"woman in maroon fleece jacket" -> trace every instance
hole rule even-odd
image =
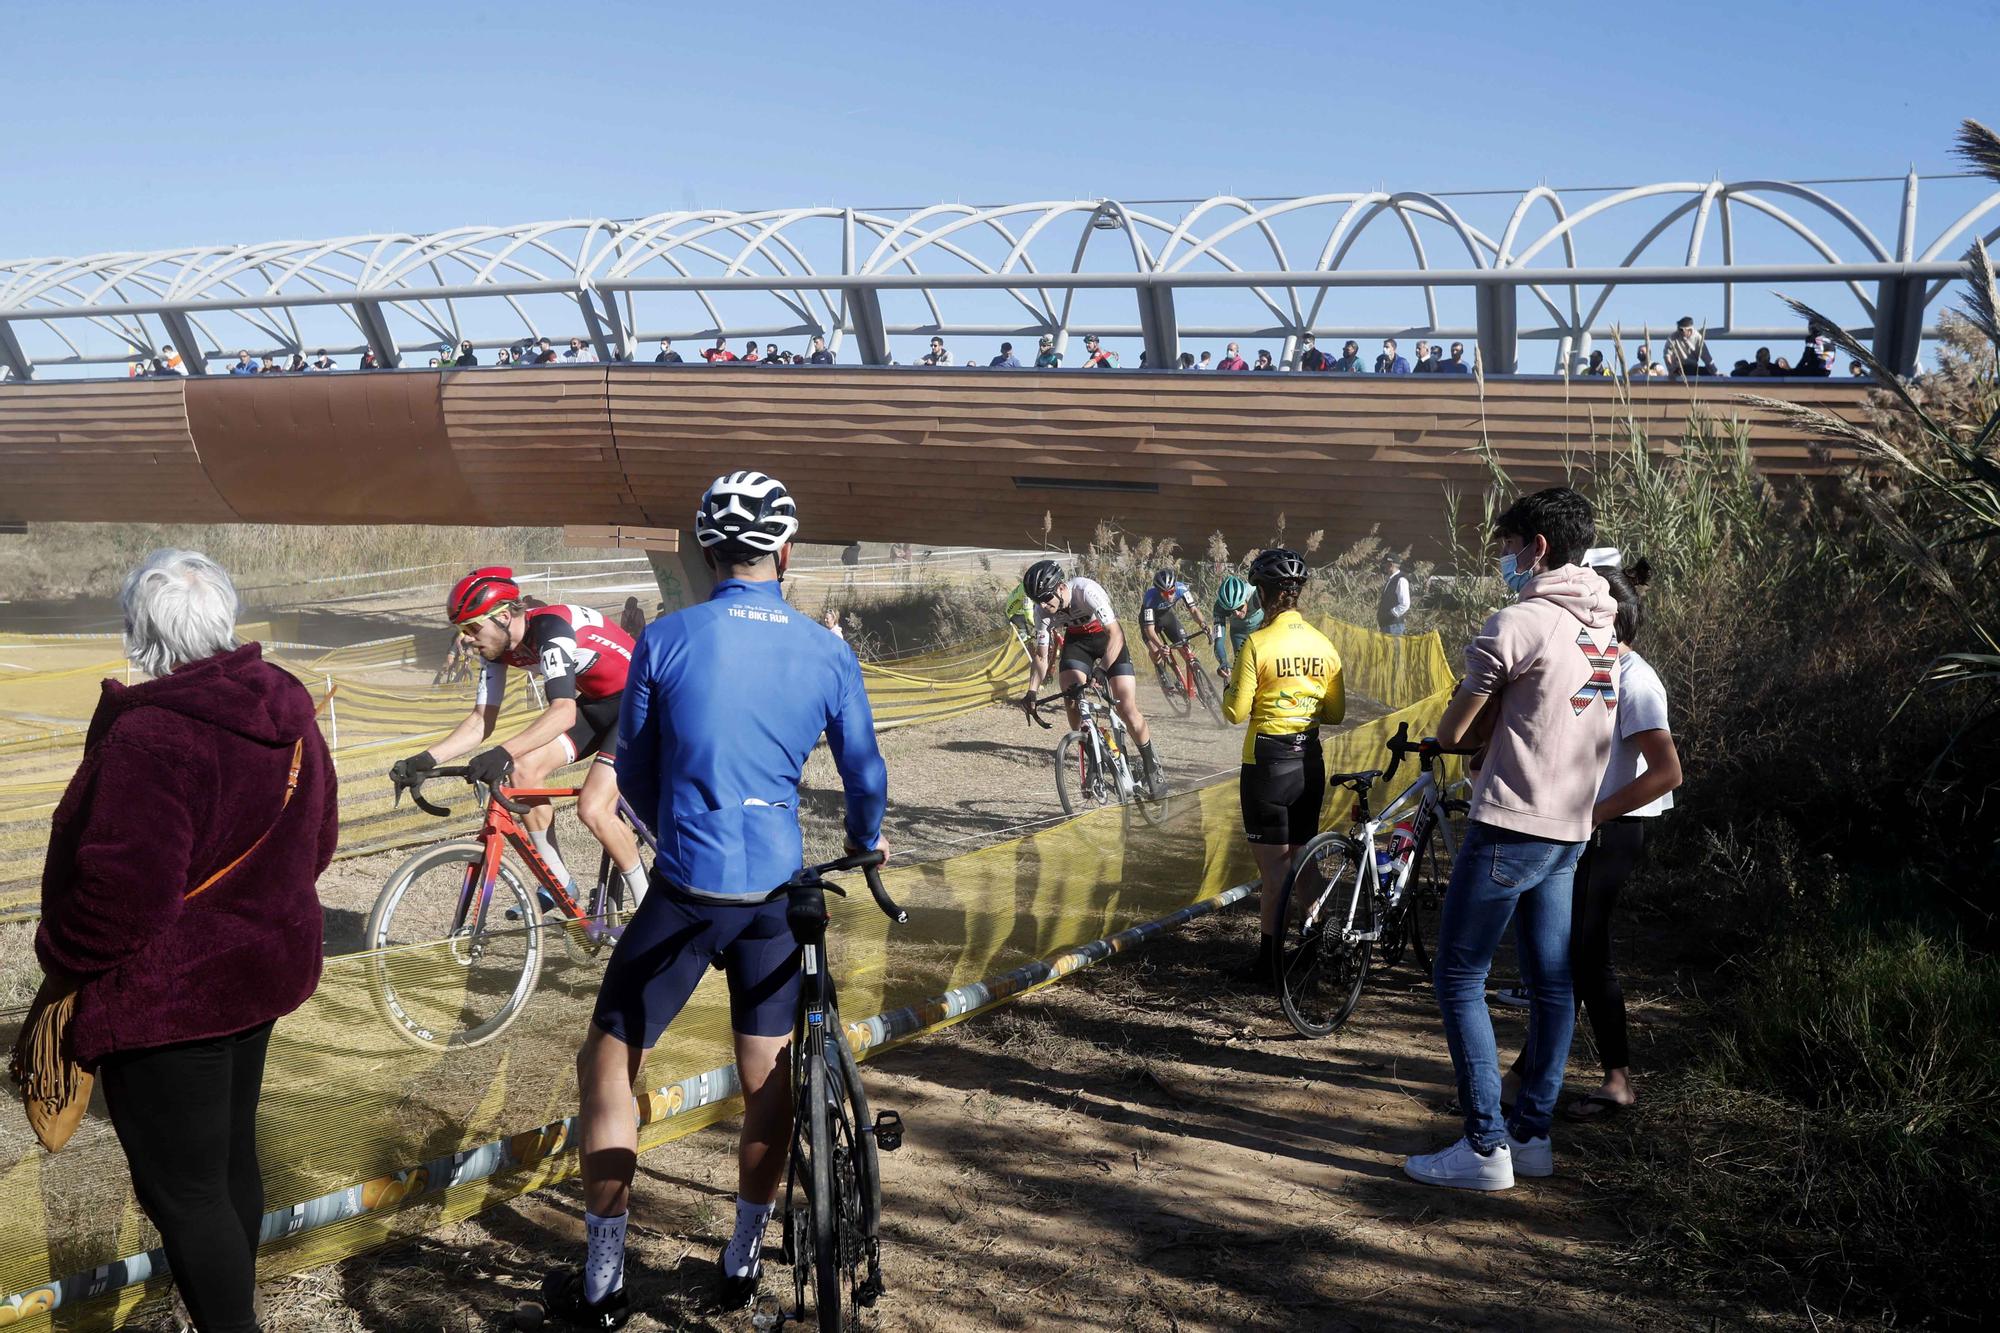
[[[153,678],[130,688],[108,680],[86,736],[82,761],[53,817],[36,950],[47,972],[81,981],[70,1037],[72,1057],[96,1071],[142,1205],[158,1229],[177,1285],[201,1333],[254,1331],[254,1261],[263,1208],[254,1119],[271,1025],[310,996],[320,974],[322,919],[314,883],[334,852],[337,829],[335,774],[306,689],[233,635],[238,599],[225,571],[197,553],[157,550],[127,578],[122,594],[128,658]],[[285,793],[295,750],[301,755],[297,786],[288,804]],[[187,894],[240,856],[242,861],[192,899]]]

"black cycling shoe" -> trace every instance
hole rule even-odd
[[[1237,965],[1224,973],[1226,979],[1241,984],[1264,989],[1275,989],[1274,976],[1274,962],[1271,954],[1260,947]]]
[[[725,1273],[720,1273],[720,1300],[724,1309],[735,1309],[750,1305],[756,1298],[761,1282],[763,1265],[760,1258],[748,1276],[731,1276]]]
[[[582,1273],[570,1268],[560,1268],[551,1272],[544,1280],[541,1297],[544,1314],[544,1327],[581,1330],[606,1331],[624,1329],[630,1317],[629,1301],[623,1286],[593,1305],[585,1300]]]

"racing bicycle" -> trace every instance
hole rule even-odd
[[[1136,770],[1137,749],[1108,694],[1087,682],[1032,700],[1032,718],[1046,730],[1053,725],[1041,716],[1040,708],[1074,698],[1079,714],[1079,729],[1066,732],[1056,745],[1055,760],[1058,797],[1065,814],[1072,815],[1116,804],[1136,808],[1147,823],[1159,825],[1168,814],[1169,798],[1152,796]]]
[[[1347,830],[1322,832],[1303,846],[1281,892],[1275,981],[1285,1016],[1302,1036],[1325,1037],[1343,1024],[1356,1007],[1372,957],[1394,967],[1408,951],[1420,973],[1430,973],[1429,941],[1451,872],[1458,837],[1451,821],[1470,809],[1445,783],[1437,765],[1446,753],[1433,737],[1411,743],[1406,721],[1386,744],[1392,756],[1388,769],[1329,775],[1329,788],[1355,793],[1356,818]],[[1419,762],[1420,777],[1378,813],[1370,814],[1370,794],[1377,781],[1388,786],[1406,756]]]
[[[1192,640],[1183,636],[1171,642],[1168,648],[1153,655],[1158,682],[1170,708],[1179,716],[1189,716],[1198,701],[1218,727],[1227,727],[1220,688],[1196,658]]]
[[[575,798],[581,787],[490,787],[472,783],[485,811],[482,826],[474,837],[427,847],[410,857],[388,877],[368,918],[365,940],[376,1004],[397,1035],[422,1048],[455,1049],[489,1043],[517,1019],[537,987],[544,959],[544,932],[557,931],[570,958],[581,965],[603,960],[622,932],[624,882],[607,853],[601,851],[597,879],[584,904],[579,902],[539,854],[519,818],[530,810],[524,800]],[[416,806],[434,817],[449,817],[452,811],[425,798],[421,788],[429,778],[468,778],[465,766],[436,768],[419,782],[397,785],[396,802],[407,792]],[[652,833],[621,796],[618,810],[648,851],[658,851]],[[528,868],[525,880],[503,856],[510,845]],[[433,943],[449,940],[449,964],[441,964]],[[545,925],[545,906],[559,915]]]
[[[785,1185],[780,1258],[793,1268],[792,1304],[752,1315],[760,1330],[807,1320],[808,1295],[816,1327],[826,1333],[859,1326],[859,1309],[872,1307],[883,1292],[879,1244],[881,1196],[879,1153],[896,1151],[904,1136],[901,1116],[888,1109],[872,1115],[839,1014],[825,943],[829,918],[825,894],[846,892],[823,876],[840,871],[862,869],[877,907],[895,923],[905,923],[909,916],[887,895],[878,873],[884,854],[872,850],[799,870],[787,884],[787,921],[801,948],[802,981],[790,1054],[791,1087],[797,1105]]]

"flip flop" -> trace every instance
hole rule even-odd
[[[1600,1093],[1592,1093],[1573,1099],[1563,1108],[1562,1118],[1571,1123],[1586,1123],[1610,1118],[1629,1108],[1627,1104]],[[1596,1107],[1602,1109],[1584,1110],[1583,1107]]]

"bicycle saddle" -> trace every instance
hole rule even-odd
[[[1349,786],[1358,789],[1370,785],[1381,776],[1383,770],[1377,769],[1360,772],[1332,774],[1328,779],[1329,785]]]

